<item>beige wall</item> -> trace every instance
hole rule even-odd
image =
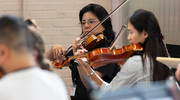
[[[115,25],[118,23],[123,24],[127,24],[129,16],[136,10],[139,9],[145,9],[153,12],[157,18],[159,22],[161,29],[162,33],[164,34],[165,38],[164,42],[170,44],[176,44],[180,45],[180,38],[179,40],[180,34],[180,0],[129,0],[129,1],[122,9],[121,13],[119,13],[119,17],[117,17],[118,15],[113,19],[114,25]],[[121,44],[123,43],[127,44],[128,42],[126,38],[127,36],[127,34],[126,33],[123,37],[122,41],[121,39]],[[117,5],[114,3],[122,1],[124,0],[111,0],[113,1],[113,5]],[[120,27],[115,26],[114,28],[115,28],[116,32],[118,32],[120,28]],[[118,19],[115,19],[116,18]]]
[[[130,12],[132,12],[135,10],[133,9],[142,8],[152,11],[154,13],[158,20],[161,28],[162,33],[165,35],[165,43],[176,44],[180,45],[180,38],[179,40],[180,34],[179,35],[180,31],[180,0],[143,0],[143,3],[142,0],[132,0],[130,3],[130,9],[129,7]]]
[[[1,0],[0,7],[0,16],[5,14],[9,14],[16,15],[24,17],[24,19],[31,18],[35,19],[36,20],[38,25],[42,28],[42,37],[44,38],[46,45],[46,50],[50,48],[53,44],[58,43],[62,45],[66,48],[68,48],[73,42],[75,38],[76,37],[81,33],[81,29],[79,23],[78,15],[81,8],[90,3],[97,3],[105,7],[110,13],[111,9],[111,0]],[[61,70],[55,70],[63,79],[67,87],[68,91],[70,90],[71,80],[71,73],[69,69],[70,68],[64,68]]]

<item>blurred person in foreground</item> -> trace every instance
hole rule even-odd
[[[0,68],[4,71],[5,75],[2,78],[0,82],[0,100],[68,100],[67,92],[64,84],[62,80],[55,74],[49,71],[43,70],[36,66],[38,65],[35,59],[34,60],[33,52],[32,37],[30,33],[31,32],[28,28],[27,26],[22,19],[14,16],[4,16],[0,18]]]
[[[27,23],[28,29],[30,29],[32,37],[33,47],[34,51],[33,49],[34,58],[35,58],[37,62],[39,67],[43,69],[45,69],[51,71],[52,71],[52,65],[50,61],[46,58],[44,57],[45,53],[45,45],[44,41],[41,36],[41,28],[37,25],[36,20],[32,19],[29,19],[25,20],[26,25]]]

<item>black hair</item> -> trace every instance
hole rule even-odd
[[[84,13],[89,12],[91,12],[97,16],[100,21],[102,21],[108,14],[108,13],[105,9],[105,8],[100,5],[96,4],[90,4],[86,6],[80,10],[79,17],[80,23],[82,20],[82,16],[83,18]],[[112,42],[113,41],[115,37],[115,33],[112,28],[112,26],[111,19],[109,18],[103,23],[102,24],[105,28],[104,32],[103,30],[104,36],[106,36],[107,40],[110,42]]]
[[[170,69],[165,65],[156,61],[156,57],[160,56],[161,57],[167,57],[168,55],[164,44],[162,39],[163,39],[160,28],[159,24],[155,16],[152,12],[145,10],[140,9],[136,11],[135,11],[133,15],[131,16],[129,20],[130,22],[138,32],[140,34],[141,34],[143,30],[147,32],[149,36],[146,38],[144,43],[143,44],[143,52],[142,56],[143,66],[147,55],[150,59],[151,65],[151,71],[153,71],[153,81],[164,80],[171,74],[170,71]]]
[[[36,60],[38,64],[39,64],[42,69],[50,70],[50,65],[47,63],[46,63],[44,59],[45,59],[44,55],[45,51],[45,45],[44,41],[40,35],[40,34],[37,27],[39,27],[34,23],[31,21],[34,19],[27,19],[26,21],[25,19],[25,24],[28,24],[26,25],[31,26],[35,28],[35,30],[31,29],[30,28],[31,32],[30,34],[32,37],[33,49],[37,50],[38,52],[37,59]]]

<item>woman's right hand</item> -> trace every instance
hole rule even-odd
[[[73,48],[73,55],[74,53],[74,56],[77,51],[78,47],[78,43],[80,40],[79,36],[78,38],[75,38],[75,39],[72,46]]]
[[[83,54],[87,52],[89,52],[85,49],[77,49],[77,50],[74,54],[74,55],[78,55]]]
[[[53,55],[54,59],[61,59],[62,55],[65,55],[65,50],[63,46],[62,48],[62,46],[58,44],[54,44],[52,47]]]
[[[76,38],[74,42],[72,48],[73,46],[73,53],[74,55],[85,54],[83,53],[87,52],[87,50],[81,47],[82,48],[78,47],[78,43],[80,40],[79,36],[78,38]]]

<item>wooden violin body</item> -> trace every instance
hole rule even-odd
[[[4,71],[0,68],[0,78],[1,78],[5,75]]]
[[[86,50],[91,51],[92,50],[100,43],[104,40],[104,37],[103,33],[98,34],[97,36],[93,35],[89,36],[84,42],[83,46]]]
[[[94,50],[93,50],[90,52],[84,54],[68,57],[70,58],[66,60],[60,64],[58,64],[54,63],[54,64],[56,68],[60,68],[64,66],[65,63],[70,62],[70,61],[79,57],[86,57],[89,62],[90,66],[98,67],[111,63],[124,63],[126,60],[128,58],[134,53],[137,51],[142,51],[143,49],[141,45],[139,44],[132,44],[134,45],[123,46],[122,48],[110,50],[110,48],[98,48]]]
[[[132,44],[134,45],[123,46],[122,48],[110,50],[106,49],[108,50],[104,50],[100,48],[100,49],[93,52],[93,54],[92,52],[93,56],[91,55],[91,58],[89,60],[90,65],[95,67],[99,67],[110,63],[119,63],[124,64],[125,61],[132,55],[137,51],[142,51],[143,49],[141,45],[139,44]]]

